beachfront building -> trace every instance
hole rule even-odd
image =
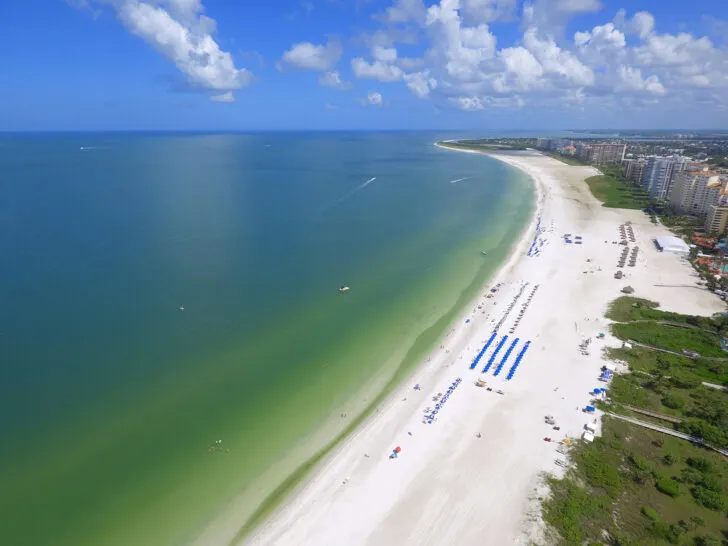
[[[597,164],[618,164],[623,160],[626,149],[626,144],[610,143],[591,144],[577,143],[575,147],[576,149],[576,156],[580,159],[585,162]]]
[[[642,158],[636,159],[626,159],[622,161],[622,173],[625,178],[636,184],[640,184],[646,162],[646,160]]]
[[[642,185],[649,194],[651,199],[664,200],[668,200],[670,196],[675,179],[678,172],[682,171],[686,164],[687,159],[680,156],[671,156],[667,157],[659,156],[649,156],[644,167],[641,182]]]
[[[705,224],[705,232],[712,234],[720,234],[725,232],[728,224],[728,205],[711,205],[708,212]]]
[[[536,148],[546,150],[555,151],[559,153],[564,153],[564,149],[571,145],[571,141],[565,139],[543,138],[538,138],[536,142]]]
[[[679,214],[701,216],[707,215],[711,206],[719,204],[719,200],[722,192],[723,184],[719,173],[708,170],[704,164],[688,164],[684,170],[675,173],[675,181],[670,196],[670,207]]]
[[[677,254],[683,256],[688,256],[690,252],[689,246],[680,238],[673,236],[660,236],[655,239],[655,243],[658,249],[663,252],[667,252]]]

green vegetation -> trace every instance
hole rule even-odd
[[[527,150],[526,146],[522,144],[512,144],[506,141],[474,140],[464,140],[451,142],[441,141],[437,142],[438,145],[447,148],[459,150],[488,151],[502,151]]]
[[[728,537],[725,512],[728,508],[728,459],[723,455],[683,440],[606,416],[603,421],[602,435],[592,443],[578,443],[570,455],[572,465],[563,480],[550,479],[551,495],[543,504],[543,517],[555,533],[555,543],[563,545],[601,544],[646,546],[668,544],[695,545],[721,544],[721,537]],[[616,376],[609,385],[610,404],[606,409],[681,430],[714,446],[728,448],[728,393],[701,385],[703,381],[728,384],[727,362],[673,355],[640,347],[609,349],[608,356],[628,363],[631,373]],[[623,339],[636,339],[671,350],[683,347],[708,353],[715,349],[718,333],[724,334],[727,327],[724,318],[695,317],[660,311],[656,302],[623,296],[611,304],[607,317],[621,322],[614,325],[614,334]],[[624,404],[680,419],[678,424],[632,412]]]
[[[703,330],[660,324],[653,322],[641,322],[637,323],[617,323],[612,325],[612,330],[615,336],[621,339],[629,340],[677,352],[684,350],[697,352],[702,356],[723,358],[728,356],[720,347],[719,337],[713,333],[703,331]]]
[[[593,195],[603,203],[603,206],[613,208],[640,209],[649,207],[650,201],[649,196],[645,190],[610,174],[598,175],[587,178],[586,181]]]
[[[547,156],[551,157],[568,165],[575,166],[580,166],[589,165],[586,163],[574,156],[568,156],[553,152],[538,150],[543,154]]]
[[[702,450],[685,441],[640,428],[605,416],[602,435],[591,444],[583,443],[572,450],[571,459],[574,464],[562,480],[551,480],[551,497],[543,503],[544,520],[559,534],[554,541],[559,545],[606,544],[620,545],[711,544],[700,539],[717,540],[727,527],[723,513],[716,510],[715,506],[723,506],[724,492],[728,486],[728,463],[722,455]],[[694,457],[708,461],[710,470],[699,470],[688,464]]]

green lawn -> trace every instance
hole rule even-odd
[[[598,175],[585,179],[593,195],[603,203],[603,206],[613,208],[640,209],[647,207],[649,203],[649,196],[642,188],[625,183],[614,177],[609,175]]]

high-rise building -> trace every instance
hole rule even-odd
[[[719,173],[707,170],[707,166],[700,164],[688,164],[685,169],[676,174],[673,188],[669,199],[671,207],[681,214],[700,216],[707,215],[711,205],[717,205],[724,185]]]
[[[672,189],[677,173],[683,170],[687,162],[687,158],[679,156],[671,156],[667,157],[657,156],[650,156],[647,160],[643,170],[641,182],[642,186],[648,191],[650,198],[658,200],[668,200],[671,194]]]
[[[622,172],[624,177],[638,185],[641,181],[646,160],[640,158],[638,159],[626,159],[622,161]]]
[[[705,223],[705,232],[713,234],[721,234],[725,232],[728,224],[728,206],[722,205],[711,205]]]
[[[624,158],[624,154],[626,150],[626,144],[606,143],[594,144],[576,143],[576,154],[578,158],[585,162],[597,164],[607,164],[620,163]]]

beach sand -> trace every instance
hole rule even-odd
[[[500,152],[488,154],[528,173],[537,185],[538,211],[509,260],[483,290],[479,299],[442,339],[442,344],[364,425],[328,457],[297,492],[271,518],[244,542],[253,545],[440,545],[524,544],[542,542],[538,497],[544,495],[543,473],[559,474],[557,440],[580,437],[586,423],[593,419],[579,410],[590,401],[589,391],[598,386],[603,346],[619,344],[609,334],[604,312],[626,284],[636,289],[634,295],[659,301],[666,310],[705,315],[725,309],[722,301],[696,284],[698,279],[691,266],[676,256],[658,252],[651,239],[668,232],[641,212],[602,208],[582,180],[596,172],[592,167],[569,166],[534,152]],[[636,267],[624,267],[625,279],[614,280],[620,251],[618,226],[631,220],[639,249]],[[475,371],[468,367],[498,323],[502,322],[496,342],[508,333],[508,340],[486,377],[480,373],[497,343],[488,350]],[[463,378],[431,425],[423,423],[424,409],[434,407],[433,396],[446,390],[457,377]],[[537,256],[527,256],[540,214],[543,244]],[[492,373],[516,336],[520,342],[498,378]],[[511,382],[505,377],[525,341],[532,342]],[[583,244],[565,244],[563,234],[581,235]],[[511,334],[519,313],[535,286],[539,286]],[[481,376],[493,387],[492,393],[473,384]],[[543,422],[546,414],[555,416],[560,432]],[[579,344],[590,338],[589,355],[581,354]],[[509,315],[503,314],[527,282]],[[402,448],[396,460],[388,456],[397,445]],[[492,298],[486,297],[497,283],[502,283]],[[595,338],[602,331],[606,339]],[[544,442],[547,435],[556,442]]]

